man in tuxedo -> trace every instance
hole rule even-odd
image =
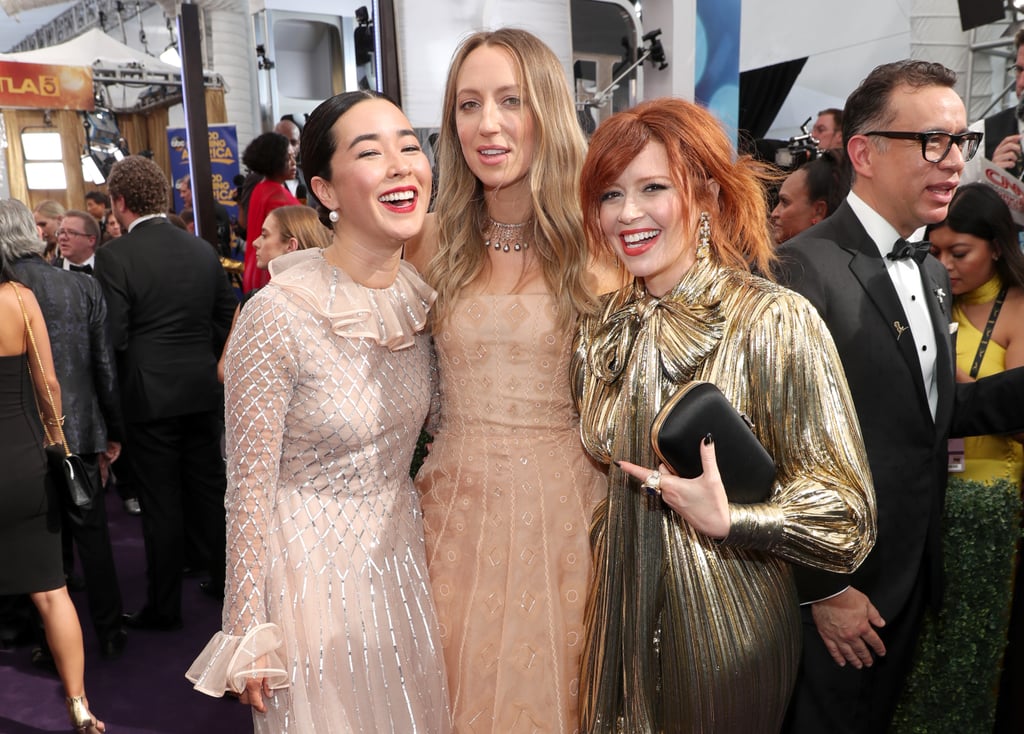
[[[162,171],[151,159],[133,155],[114,165],[108,180],[112,211],[126,233],[97,251],[96,272],[107,298],[110,327],[117,358],[131,467],[141,506],[147,570],[147,597],[142,609],[124,620],[129,627],[161,630],[180,629],[184,522],[199,522],[210,550],[210,586],[223,589],[225,516],[224,511],[225,469],[220,452],[220,414],[222,398],[215,368],[230,326],[236,300],[213,248],[170,223],[166,217],[170,188]],[[184,503],[197,508],[196,518],[183,517]]]
[[[65,270],[93,274],[95,255],[100,236],[100,227],[94,218],[86,212],[75,210],[68,210],[61,220],[59,228],[55,231],[59,256],[54,264]]]
[[[101,481],[100,460],[117,460],[123,431],[114,354],[106,324],[107,310],[101,287],[93,278],[65,271],[50,265],[43,258],[46,244],[31,231],[21,238],[20,256],[11,266],[17,279],[32,290],[38,301],[47,325],[65,418],[63,429],[69,449],[81,457],[96,495],[89,507],[74,506],[67,492],[57,492],[65,529],[75,541],[85,579],[90,615],[99,640],[101,656],[116,659],[123,650],[127,640],[122,621],[122,600],[111,545]],[[58,231],[58,242],[67,240]]]
[[[847,576],[797,570],[797,577],[804,608],[804,641],[801,668],[784,730],[791,733],[858,732],[875,734],[887,731],[912,661],[912,655],[926,604],[937,605],[941,592],[941,519],[947,475],[947,437],[1012,431],[1024,427],[1024,367],[968,384],[954,383],[955,355],[950,324],[951,295],[947,272],[926,250],[905,242],[921,226],[943,220],[965,162],[977,151],[978,133],[968,133],[964,105],[954,90],[955,74],[939,64],[904,60],[876,68],[849,97],[844,112],[844,142],[855,175],[850,195],[833,215],[794,238],[780,249],[780,280],[810,299],[826,321],[840,354],[856,408],[874,480],[878,515],[878,539],[862,568]]]

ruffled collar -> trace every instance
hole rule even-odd
[[[268,287],[281,289],[298,297],[315,313],[329,320],[333,333],[344,338],[370,339],[394,352],[414,345],[416,335],[426,327],[430,308],[438,294],[421,279],[413,266],[402,260],[394,284],[382,289],[367,288],[353,281],[343,270],[328,263],[321,249],[311,249],[287,253],[270,262],[271,280]]]
[[[662,373],[673,383],[680,384],[691,380],[696,370],[716,348],[724,332],[725,319],[721,312],[721,300],[716,294],[717,286],[725,275],[722,269],[708,259],[702,258],[695,263],[671,292],[662,298],[651,296],[639,282],[635,281],[611,296],[606,304],[600,325],[594,333],[591,367],[597,377],[607,383],[617,382],[626,366],[631,363],[638,335],[645,331],[658,352]]]

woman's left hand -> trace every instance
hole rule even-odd
[[[731,523],[727,496],[717,466],[714,444],[702,440],[700,450],[703,472],[700,476],[690,479],[678,477],[663,463],[657,468],[661,476],[659,487],[661,500],[698,531],[713,538],[724,538],[729,534]],[[616,464],[626,473],[642,482],[648,479],[654,471],[626,461],[621,461]]]

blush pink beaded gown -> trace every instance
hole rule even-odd
[[[583,452],[568,379],[571,334],[559,328],[551,295],[470,296],[459,301],[446,323],[434,330],[441,377],[441,426],[416,481],[422,495],[429,568],[439,618],[456,730],[462,733],[577,732],[577,705],[584,608],[591,571],[588,531],[594,506],[606,495],[605,477]]]
[[[266,676],[275,690],[266,714],[253,713],[255,732],[266,734],[444,734],[451,729],[444,670],[427,573],[419,498],[409,476],[410,461],[434,391],[429,338],[422,331],[434,293],[404,262],[392,287],[367,289],[327,262],[319,249],[281,256],[272,263],[273,281],[242,309],[229,345],[226,363],[226,440],[228,451],[228,567],[222,630],[215,635],[186,675],[200,691],[214,695],[245,689],[246,678]]]

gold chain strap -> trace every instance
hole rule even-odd
[[[41,379],[46,388],[47,395],[51,410],[65,455],[70,456],[70,451],[65,438],[62,425],[63,420],[58,414],[41,359],[36,341],[30,325],[28,313],[16,283],[10,282],[18,300],[21,308],[28,338],[31,343]],[[43,429],[48,443],[56,443],[52,438],[47,420],[43,418]],[[31,375],[31,359],[29,365],[30,377]]]

